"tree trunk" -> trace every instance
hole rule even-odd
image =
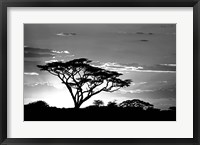
[[[79,109],[81,105],[82,104],[75,103],[75,107],[73,108],[78,109]]]
[[[78,109],[79,109],[83,102],[83,101],[76,101],[78,102],[75,101],[76,99],[74,101],[74,105],[75,107],[73,108]],[[81,95],[80,97],[82,97]],[[79,100],[79,96],[78,99]]]

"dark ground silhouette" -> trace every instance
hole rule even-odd
[[[170,107],[169,110],[161,110],[153,107],[150,103],[135,99],[133,100],[128,100],[123,102],[118,105],[117,105],[115,101],[113,102],[109,102],[107,106],[92,105],[85,108],[61,108],[51,107],[46,103],[42,101],[39,101],[24,105],[24,121],[175,121],[176,119],[176,108],[174,107]],[[133,105],[128,105],[128,108],[127,106],[127,102],[131,103]]]

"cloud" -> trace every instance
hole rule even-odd
[[[67,51],[60,51],[52,50],[53,53],[58,53],[59,54],[64,53],[69,54],[69,52]]]
[[[76,56],[74,55],[62,54],[58,54],[58,55],[51,57],[54,59],[45,60],[45,63],[49,63],[54,62],[61,61],[65,62],[63,61],[69,60],[69,58]]]
[[[24,47],[24,56],[25,58],[32,57],[32,58],[35,57],[51,57],[55,56],[55,54],[51,52],[53,51],[50,49],[44,49],[38,48],[28,47]]]
[[[174,73],[176,72],[176,68],[175,64],[171,65],[163,65],[157,64],[159,65],[149,66],[141,65],[141,66],[136,63],[130,64],[121,64],[114,62],[109,62],[105,63],[95,62],[96,63],[92,63],[92,65],[98,67],[112,71],[118,71],[116,72],[126,73],[134,71],[137,72],[144,72],[165,73]]]
[[[176,35],[176,33],[175,32],[167,33],[159,33],[145,32],[130,32],[124,31],[120,31],[118,32],[117,33],[117,34],[124,35],[132,35],[145,36],[160,35]],[[171,28],[175,26],[170,27],[172,26],[159,26],[162,28]]]
[[[123,94],[128,93],[139,93],[148,92],[152,92],[156,90],[140,90],[142,89],[129,90],[122,89],[119,91]]]
[[[137,71],[144,72],[162,72],[171,73],[175,73],[176,71],[176,64],[170,65],[156,64],[158,65],[150,66],[146,66],[144,65],[142,66],[143,68]]]
[[[45,63],[49,63],[61,61],[65,61],[63,60],[47,60],[49,61],[45,61]]]
[[[30,52],[26,53],[28,52],[24,53],[24,57],[26,58],[31,57],[40,57],[38,58],[45,57],[52,57],[56,55],[51,54],[44,54],[32,53],[28,53]]]
[[[128,32],[124,31],[120,31],[116,33],[118,33],[118,34],[131,35],[154,35],[156,33],[148,32]]]
[[[176,64],[161,64],[159,65],[165,66],[169,66],[176,67]]]
[[[61,89],[65,88],[65,85],[61,83],[57,83],[43,82],[37,82],[33,83],[24,83],[25,86],[34,87],[42,86],[46,86],[53,87],[57,89]]]
[[[67,55],[67,57],[74,57],[76,55]]]
[[[140,82],[136,84],[143,85],[141,84],[146,84],[148,82]]]
[[[132,66],[136,67],[141,66],[137,63],[130,63],[126,64],[120,64],[123,65],[128,66]]]
[[[73,36],[78,35],[76,33],[72,32],[71,33],[61,32],[62,33],[58,33],[55,35],[64,37],[69,36]]]
[[[176,98],[176,87],[171,88],[169,87],[170,88],[165,88],[149,89],[135,89],[129,90],[121,89],[117,92],[123,94],[126,94],[127,97],[136,97],[135,93],[136,95],[137,93],[137,97],[141,98],[156,99],[164,99],[164,98],[168,99],[172,99]]]
[[[24,47],[24,53],[42,53],[40,54],[46,53],[44,54],[48,53],[51,53],[52,50],[50,49],[46,49],[36,48],[25,46]]]
[[[134,86],[138,86],[148,83],[146,82],[136,82],[138,83],[134,82],[130,82],[132,83],[129,85]]]
[[[123,65],[113,62],[114,63],[108,62],[106,63],[101,63],[98,65],[99,64],[94,65],[93,63],[93,66],[99,67],[105,69],[113,71],[124,72],[133,71],[141,68],[139,65],[138,67],[132,66],[127,66]]]
[[[144,42],[148,42],[150,40],[143,39],[138,41]]]
[[[54,57],[62,55],[63,58],[63,55],[71,57],[73,56],[68,54],[70,54],[70,52],[66,50],[58,50],[48,49],[36,48],[25,46],[24,47],[24,57],[27,58],[36,58],[34,57],[38,58],[45,57],[43,58],[48,57],[46,58],[51,57],[56,58]]]
[[[154,33],[150,33],[152,32],[148,33],[148,35],[154,35]]]
[[[141,34],[139,35],[144,34],[146,33],[141,32],[136,32],[136,34]]]
[[[170,99],[175,99],[176,97],[176,87],[172,88],[163,88],[157,89],[152,92],[147,92],[149,93],[145,92],[140,94],[142,96],[146,96],[146,98],[156,99],[160,99],[163,98],[161,99],[165,98],[169,100]]]
[[[36,66],[39,65],[43,64],[43,62],[39,61],[29,61],[25,60],[24,63],[24,72],[38,72],[36,70]],[[39,70],[38,69],[38,71],[39,71]]]
[[[153,73],[176,73],[176,71],[170,71],[156,70],[137,70],[135,71],[140,72]]]
[[[24,72],[24,75],[40,75],[38,73],[34,72]]]

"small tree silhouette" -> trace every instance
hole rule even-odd
[[[94,100],[93,104],[98,107],[105,105],[103,104],[105,103],[101,100]]]
[[[118,77],[123,75],[119,73],[114,71],[110,71],[97,67],[90,65],[92,61],[85,58],[79,58],[81,59],[76,59],[66,62],[56,62],[48,63],[45,65],[37,65],[37,67],[39,67],[41,71],[46,71],[53,75],[57,76],[62,82],[66,86],[70,93],[74,102],[75,108],[80,108],[83,102],[87,101],[89,99],[93,96],[103,91],[108,92],[113,92],[123,87],[128,87],[132,81],[128,79],[126,80],[122,80]]]
[[[119,104],[119,106],[124,108],[129,107],[137,108],[141,108],[145,110],[149,108],[153,108],[154,105],[151,104],[147,102],[145,102],[141,100],[137,99],[132,99],[134,100],[129,100],[123,101],[123,102]]]
[[[118,107],[117,102],[116,104],[116,100],[112,101],[109,101],[107,105],[107,107],[113,107],[111,108]]]

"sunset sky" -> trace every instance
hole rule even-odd
[[[66,61],[78,58],[87,58],[93,61],[92,65],[106,69],[116,71],[122,73],[121,79],[130,79],[133,81],[129,87],[121,89],[115,92],[111,93],[102,92],[94,96],[80,107],[91,105],[93,101],[98,99],[103,100],[106,106],[108,101],[116,100],[119,103],[125,100],[132,99],[138,99],[152,103],[156,108],[166,109],[171,106],[176,106],[176,24],[24,24],[24,104],[40,100],[47,102],[50,106],[63,107],[69,108],[74,106],[73,101],[67,89],[56,76],[53,76],[47,72],[41,72],[35,65],[56,61]]]

